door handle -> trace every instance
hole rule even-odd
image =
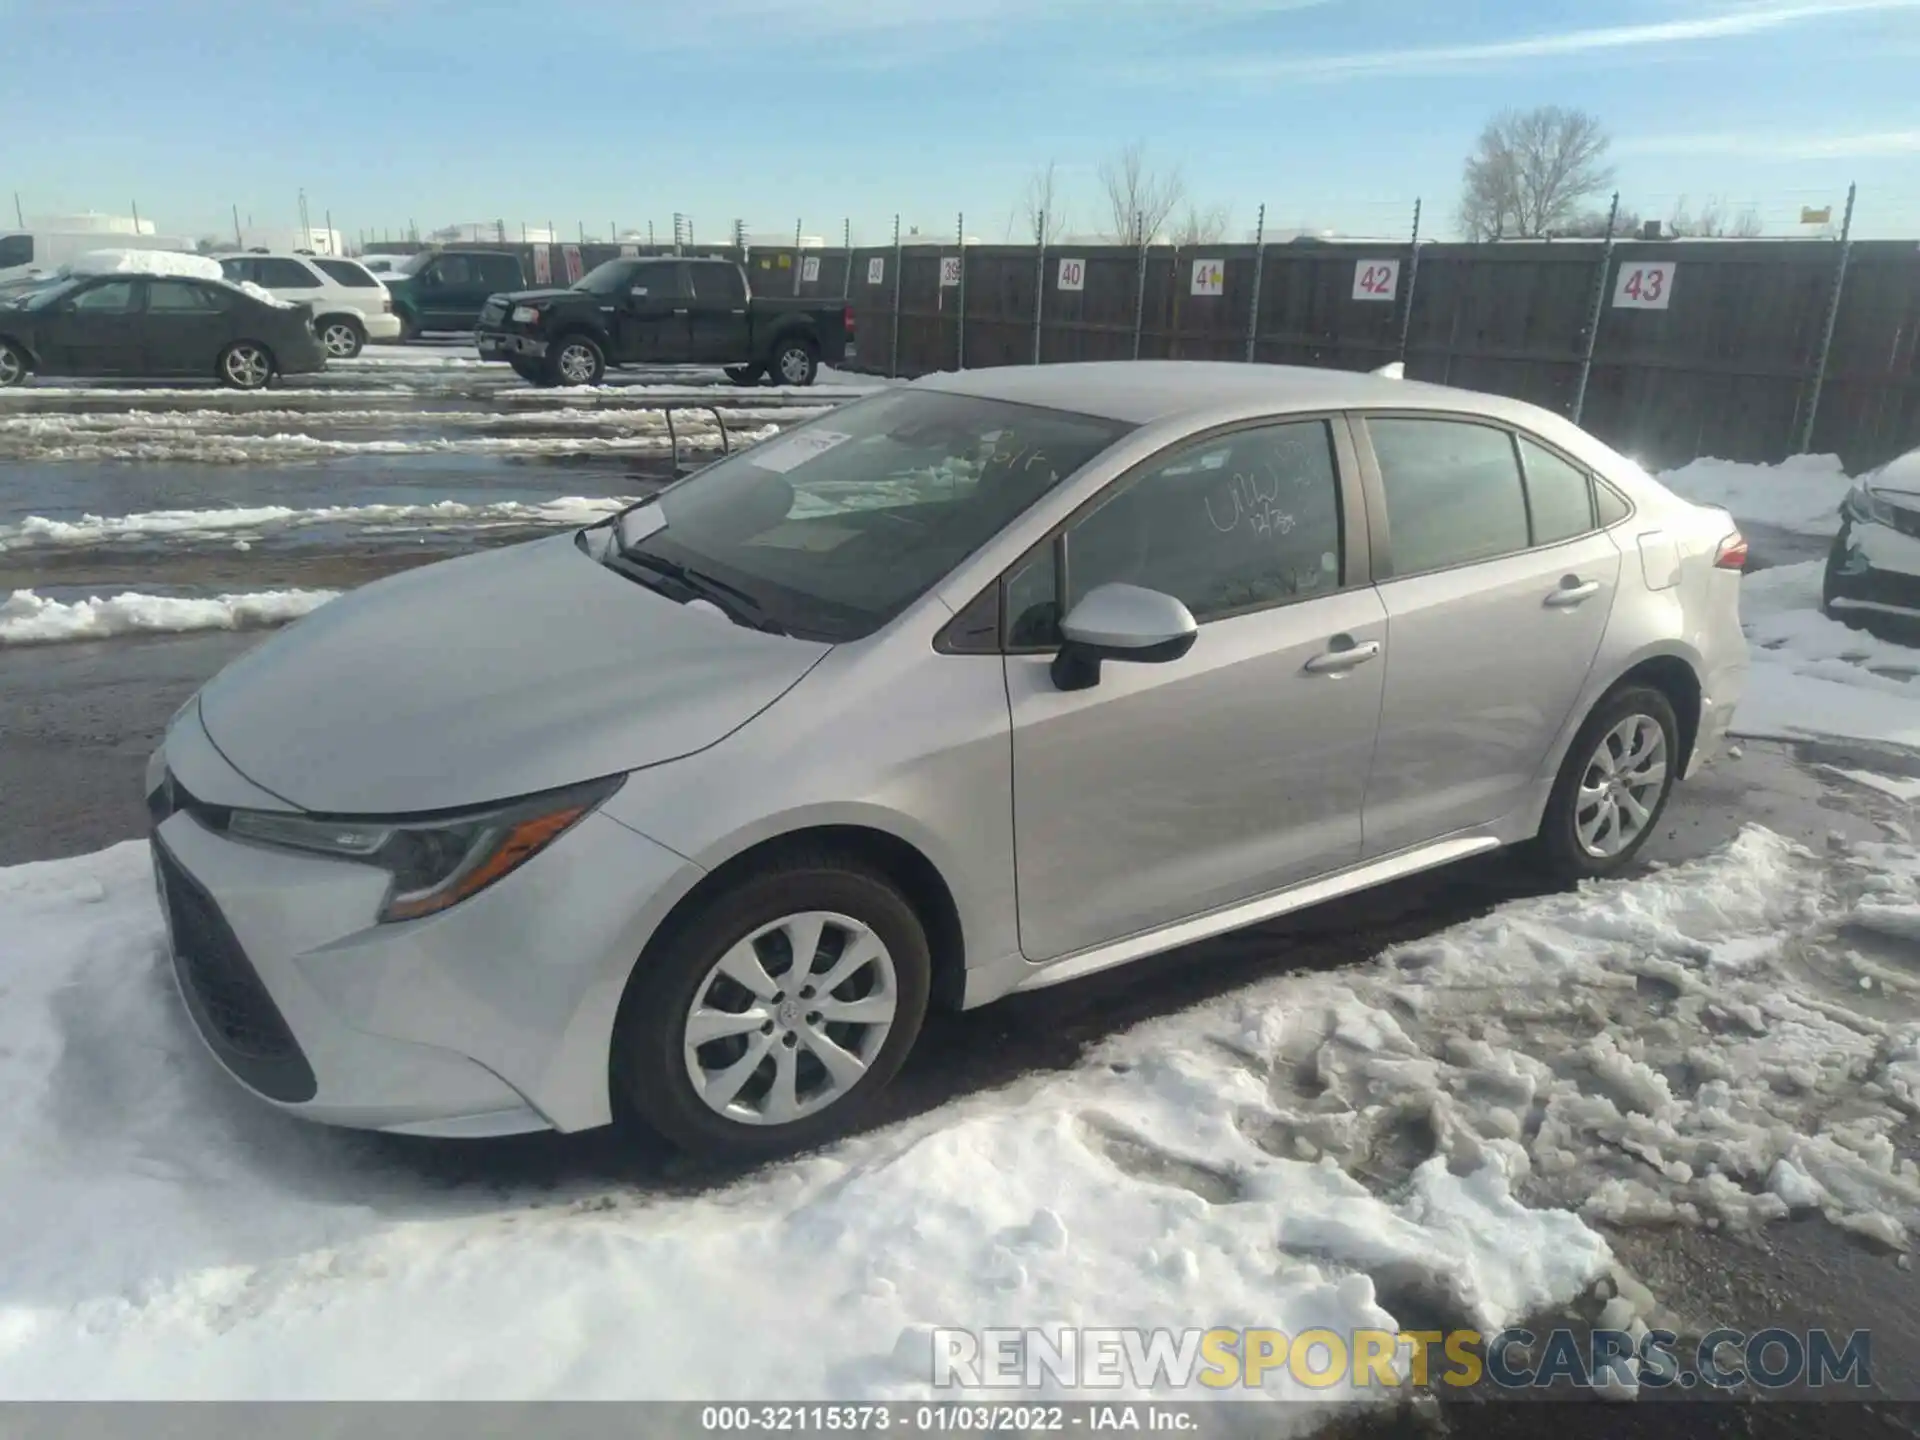
[[[1601,588],[1599,581],[1580,581],[1577,576],[1566,576],[1559,587],[1547,595],[1544,603],[1548,606],[1558,608],[1570,608],[1578,605],[1598,594]]]
[[[683,308],[677,308],[672,311],[675,316],[685,316],[689,313],[687,309]]]
[[[1379,641],[1369,641],[1356,644],[1350,641],[1343,646],[1337,642],[1348,637],[1337,637],[1332,648],[1306,661],[1304,668],[1310,673],[1341,675],[1379,656],[1381,648]]]

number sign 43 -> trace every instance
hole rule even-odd
[[[1612,304],[1616,308],[1665,309],[1669,307],[1676,267],[1674,262],[1623,262],[1619,269]]]

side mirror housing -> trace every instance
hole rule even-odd
[[[1115,583],[1097,587],[1080,600],[1060,623],[1063,642],[1051,666],[1051,676],[1057,688],[1068,691],[1089,688],[1098,683],[1103,660],[1164,664],[1185,657],[1197,640],[1197,623],[1186,605],[1173,596],[1136,586]]]

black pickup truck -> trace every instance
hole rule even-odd
[[[743,267],[728,260],[656,257],[615,259],[596,267],[571,287],[499,294],[489,298],[478,319],[476,339],[481,359],[507,361],[525,380],[544,385],[598,385],[609,367],[721,366],[736,384],[811,385],[821,363],[836,364],[854,352],[853,311],[843,303],[752,295]]]

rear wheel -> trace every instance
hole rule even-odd
[[[764,367],[757,364],[742,365],[727,367],[724,372],[728,380],[738,386],[753,386],[759,384],[765,372]]]
[[[932,976],[925,930],[910,904],[891,883],[853,858],[823,853],[801,856],[738,882],[669,930],[636,968],[615,1027],[611,1080],[618,1103],[682,1149],[713,1160],[755,1160],[819,1144],[858,1125],[907,1056],[924,1018]]]
[[[548,370],[553,383],[568,386],[598,385],[604,377],[606,367],[604,354],[599,345],[588,335],[575,333],[561,337],[550,348],[547,359]]]
[[[264,389],[273,378],[275,367],[271,352],[262,344],[247,339],[230,344],[220,355],[218,370],[219,379],[230,388],[249,391]]]
[[[30,371],[25,353],[10,342],[0,340],[0,388],[22,384]]]
[[[400,321],[400,332],[398,338],[399,343],[412,343],[419,339],[421,333],[416,322],[412,316],[402,312],[399,317]]]
[[[318,333],[322,345],[330,359],[346,359],[358,357],[367,341],[364,326],[349,316],[331,316],[320,322]]]
[[[1554,873],[1568,881],[1612,875],[1630,864],[1654,830],[1670,794],[1679,761],[1677,720],[1668,696],[1653,687],[1632,684],[1610,693],[1596,706],[1569,749],[1545,811],[1539,838],[1543,856]]]
[[[808,386],[813,383],[818,370],[818,353],[812,342],[802,336],[781,341],[776,344],[770,369],[775,383],[794,386]]]

